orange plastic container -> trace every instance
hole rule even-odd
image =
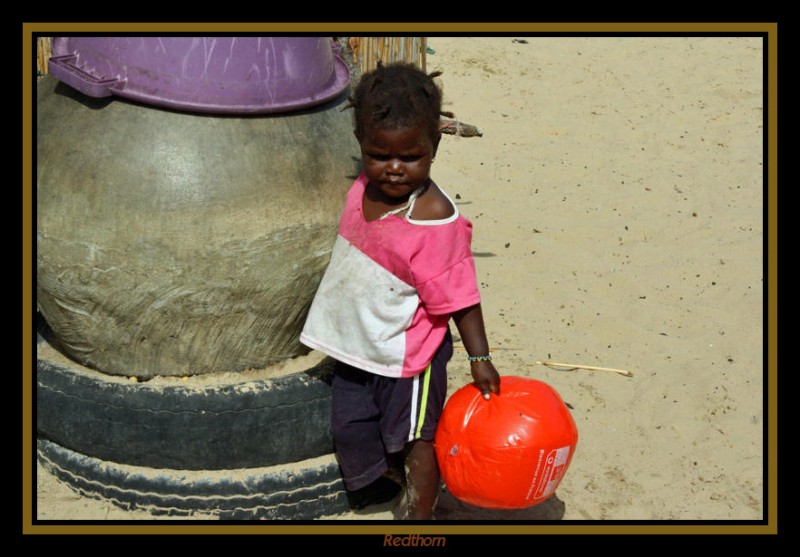
[[[545,501],[554,494],[572,459],[578,439],[578,432],[570,411],[554,389],[542,381],[512,376],[501,376],[500,394],[485,400],[475,384],[469,384],[455,392],[447,402],[436,433],[435,449],[442,477],[449,491],[460,500],[475,506],[494,509],[517,509],[530,507]]]

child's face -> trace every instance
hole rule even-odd
[[[391,198],[404,198],[428,180],[432,161],[438,147],[440,136],[432,138],[429,129],[423,126],[397,129],[367,128],[360,142],[365,171],[371,185],[376,188],[385,196]]]

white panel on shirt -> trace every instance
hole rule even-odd
[[[303,343],[355,367],[383,375],[400,377],[405,356],[405,332],[410,325],[418,305],[417,291],[371,259],[339,235],[336,240],[331,257],[331,264],[321,282],[309,312],[301,338]]]

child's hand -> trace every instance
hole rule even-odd
[[[500,376],[491,361],[487,360],[471,361],[471,373],[475,383],[481,392],[484,399],[489,400],[491,391],[497,395],[500,395]]]
[[[486,400],[490,399],[490,393],[500,394],[500,376],[491,361],[480,304],[476,304],[453,313],[452,315],[461,336],[470,361],[472,375],[475,383]]]

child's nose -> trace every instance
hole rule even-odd
[[[400,172],[402,168],[402,164],[400,160],[398,159],[391,159],[389,162],[389,170],[392,172]]]

